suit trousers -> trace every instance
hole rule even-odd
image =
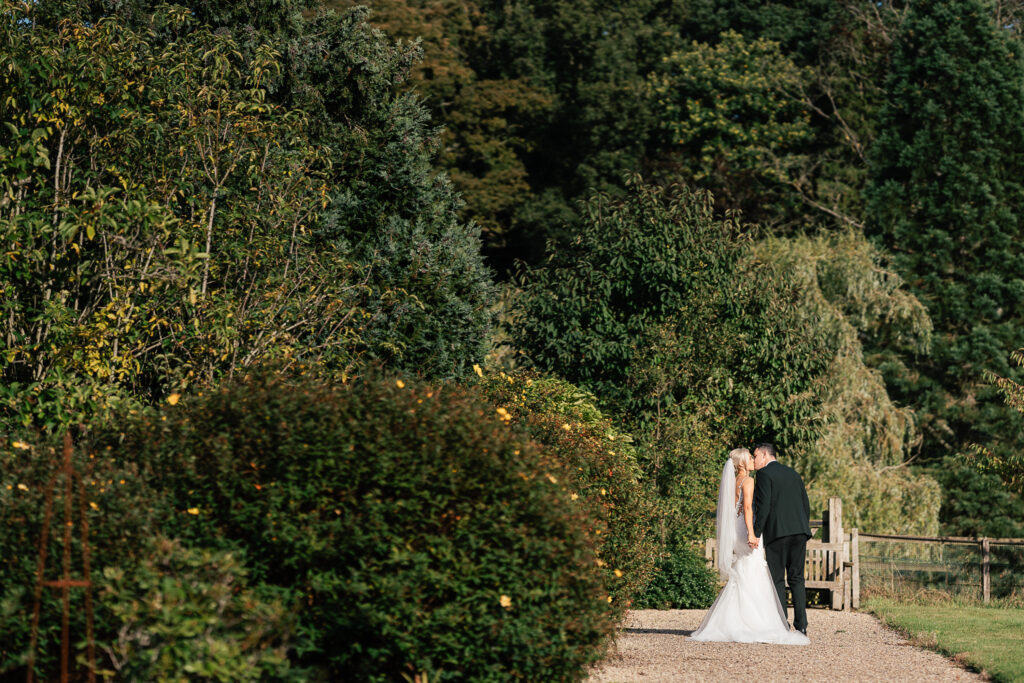
[[[798,630],[805,630],[807,626],[806,605],[806,593],[804,577],[804,570],[807,538],[803,533],[776,538],[765,545],[766,560],[781,604],[785,612],[787,604],[786,584],[788,584],[793,603],[793,627]]]

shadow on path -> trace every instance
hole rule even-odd
[[[691,630],[658,629],[636,628],[624,628],[621,632],[635,634],[660,634],[669,635],[690,636],[695,631]]]

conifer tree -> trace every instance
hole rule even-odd
[[[893,263],[928,309],[935,329],[930,355],[909,360],[910,367],[886,369],[898,398],[918,405],[925,433],[924,460],[935,460],[974,441],[999,450],[1018,449],[1024,440],[1021,427],[985,380],[984,371],[1018,377],[1007,364],[1007,352],[1020,342],[1024,329],[1024,252],[1022,223],[1024,154],[1024,66],[1014,44],[993,19],[994,13],[982,0],[921,0],[911,3],[893,49],[886,86],[887,98],[879,115],[878,137],[871,154],[870,181],[866,194],[868,230],[892,255]]]

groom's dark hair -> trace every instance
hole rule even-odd
[[[773,444],[765,442],[757,445],[754,449],[754,453],[758,450],[764,450],[766,454],[773,458],[777,458],[777,453],[775,448]]]

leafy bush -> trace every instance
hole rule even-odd
[[[661,561],[655,571],[652,579],[638,598],[635,606],[639,609],[703,609],[709,607],[713,602],[718,590],[716,575],[707,567],[705,559],[690,546],[680,545],[672,548]]]
[[[147,544],[145,559],[130,573],[118,567],[104,568],[99,599],[108,606],[119,623],[115,638],[102,646],[116,670],[110,672],[122,680],[193,680],[242,681],[299,679],[289,673],[286,644],[293,619],[281,600],[286,594],[280,591],[252,590],[246,587],[246,571],[240,560],[231,553],[187,548],[173,540],[158,538]]]
[[[54,489],[53,510],[47,547],[46,579],[60,577],[63,547],[64,477],[52,478],[60,463],[60,451],[50,441],[39,439],[5,439],[0,442],[0,635],[0,672],[23,671],[28,659],[33,606],[46,497],[49,486]],[[75,448],[73,462],[84,483],[93,579],[97,579],[97,567],[116,564],[131,571],[160,514],[159,495],[139,477],[138,468],[126,457],[117,462],[107,453]],[[61,594],[47,587],[42,594],[35,673],[42,679],[55,678],[61,635]],[[80,501],[76,490],[73,501],[73,579],[82,577]],[[86,635],[84,602],[81,589],[72,589],[71,631],[77,638]],[[115,631],[117,622],[107,604],[95,602],[95,628],[98,638]]]
[[[620,430],[598,409],[594,395],[565,381],[526,371],[510,374],[502,372],[485,375],[478,385],[508,423],[524,426],[530,435],[564,466],[570,499],[591,517],[600,542],[598,549],[599,565],[603,567],[606,585],[614,603],[624,610],[636,592],[647,582],[658,551],[658,545],[654,531],[655,511],[650,494],[640,482],[641,475],[629,434]]]
[[[165,530],[197,546],[243,549],[254,580],[301,590],[304,604],[297,628],[305,640],[297,644],[300,664],[326,667],[330,677],[374,681],[426,672],[431,680],[576,680],[602,655],[618,609],[606,591],[593,549],[598,529],[569,498],[560,463],[464,390],[398,380],[366,379],[333,387],[305,376],[285,378],[266,371],[227,385],[209,395],[184,398],[178,405],[103,437],[127,457],[145,464],[144,478],[166,489],[171,505],[164,515]]]

